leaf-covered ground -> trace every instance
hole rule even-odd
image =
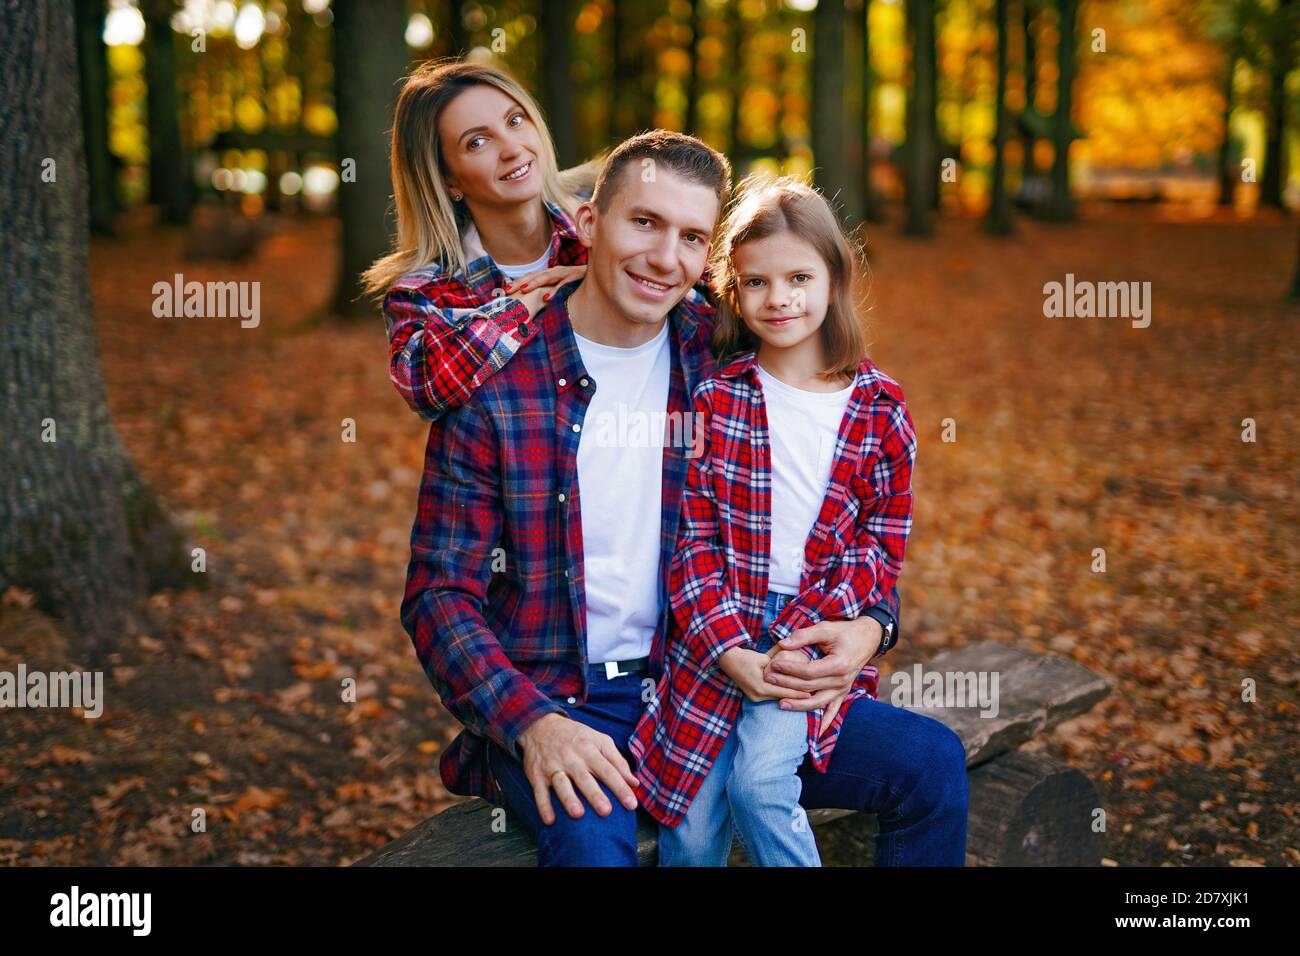
[[[942,221],[933,240],[904,240],[893,226],[872,229],[874,356],[904,386],[920,436],[915,529],[903,578],[903,643],[884,660],[886,674],[970,641],[992,639],[1067,656],[1112,678],[1115,691],[1091,712],[1030,745],[1075,765],[1095,781],[1107,812],[1106,859],[1119,865],[1294,865],[1300,861],[1297,618],[1297,354],[1300,308],[1282,304],[1294,261],[1294,226],[1275,220],[1182,221],[1155,208],[1094,208],[1079,225],[1021,224],[1012,240],[986,238],[972,221]],[[207,558],[206,587],[154,595],[152,631],[125,640],[106,675],[106,713],[95,721],[65,711],[11,710],[0,713],[0,863],[348,863],[453,801],[438,781],[435,761],[457,726],[438,706],[397,617],[426,430],[387,383],[382,322],[318,322],[333,289],[336,233],[328,222],[282,224],[250,262],[234,265],[185,261],[182,235],[139,227],[93,248],[91,281],[112,413],[143,474]],[[151,286],[180,272],[189,280],[260,280],[262,325],[243,330],[236,319],[155,319]],[[1152,324],[1141,330],[1123,319],[1045,318],[1042,286],[1069,273],[1081,280],[1151,282]],[[69,637],[12,591],[0,607],[0,669],[61,669],[79,663]],[[344,679],[356,680],[357,703],[342,701]],[[1258,441],[1241,441],[1245,418],[1254,419]],[[356,421],[356,442],[342,441],[343,419]],[[1093,572],[1096,548],[1105,549],[1105,573]]]

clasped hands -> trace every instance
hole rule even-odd
[[[719,657],[718,665],[752,701],[779,699],[784,710],[810,711],[826,707],[822,728],[829,727],[858,675],[877,650],[884,632],[878,622],[866,615],[854,621],[825,621],[794,632],[764,653],[741,647],[730,648]],[[614,811],[600,784],[604,784],[626,809],[636,810],[638,781],[611,737],[563,714],[553,712],[533,722],[518,737],[524,771],[533,788],[535,802],[544,825],[552,825],[556,819],[551,800],[553,790],[570,817],[577,819],[585,813],[579,791],[601,817]],[[799,648],[817,644],[823,656],[810,661]]]

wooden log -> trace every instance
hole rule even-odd
[[[494,807],[483,799],[470,799],[426,820],[394,841],[354,865],[359,866],[451,866],[534,867],[538,864],[535,842],[521,821],[508,810]],[[657,826],[647,814],[639,810],[638,853],[640,866],[654,866],[657,862]]]
[[[1041,733],[1088,711],[1110,692],[1110,680],[1073,661],[1053,654],[1035,653],[989,640],[942,653],[922,665],[923,672],[945,675],[974,674],[998,675],[997,715],[987,716],[977,707],[907,706],[909,710],[938,719],[959,734],[966,752],[968,767],[974,767],[1002,753],[1010,752]],[[904,669],[881,680],[880,699],[892,699],[892,690],[900,683],[898,675],[915,673]]]
[[[1102,856],[1104,835],[1093,828],[1095,813],[1100,806],[1099,796],[1091,781],[1081,771],[1040,754],[1017,752],[1001,756],[972,770],[969,776],[970,810],[968,821],[968,863],[972,865],[1005,866],[1097,866]]]
[[[947,674],[998,674],[997,714],[984,714],[976,707],[907,706],[950,726],[962,739],[971,773],[970,845],[974,861],[1045,860],[1052,856],[1095,864],[1101,853],[1066,824],[1049,821],[1058,803],[1065,815],[1077,813],[1082,800],[1090,811],[1098,802],[1085,776],[1053,762],[1050,772],[1039,757],[1029,764],[1020,759],[1034,756],[1015,753],[1016,760],[1004,766],[1002,756],[1038,734],[1086,711],[1109,692],[1109,681],[1075,662],[1054,655],[1034,653],[993,642],[983,642],[937,655],[923,671]],[[514,816],[481,800],[470,800],[429,819],[354,865],[439,866],[534,866],[537,858],[531,835]],[[640,813],[639,860],[643,867],[657,863],[656,825],[646,814]],[[814,827],[854,814],[849,810],[823,809],[808,813]],[[977,768],[992,761],[1000,766],[982,775]],[[889,699],[889,692],[882,681],[881,699]]]

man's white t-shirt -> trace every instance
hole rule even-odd
[[[813,392],[797,388],[777,379],[759,365],[757,371],[765,399],[771,447],[772,532],[769,565],[769,589],[790,595],[798,594],[807,539],[819,513],[827,491],[839,429],[853,391],[853,385],[834,392]]]
[[[576,457],[584,560],[588,663],[629,660],[648,656],[660,613],[661,500],[664,435],[671,369],[668,322],[657,336],[636,348],[620,348],[598,343],[575,334],[582,362],[596,386],[584,419]]]

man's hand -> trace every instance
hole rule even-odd
[[[523,752],[523,769],[533,788],[535,801],[543,823],[549,826],[556,820],[550,797],[550,789],[554,789],[570,817],[578,819],[586,812],[575,790],[575,785],[600,816],[607,816],[614,810],[598,784],[602,781],[628,810],[636,810],[637,799],[630,788],[639,784],[612,738],[562,714],[552,712],[535,721],[518,736],[518,744]]]
[[[769,660],[769,655],[742,647],[731,647],[718,658],[718,667],[732,679],[750,701],[760,701],[785,698],[801,700],[808,698],[809,694],[803,691],[774,685],[764,679],[764,672]]]
[[[883,628],[874,618],[865,615],[854,621],[823,621],[811,627],[798,630],[774,646],[783,650],[794,650],[810,645],[819,645],[823,656],[813,662],[800,654],[796,660],[782,654],[774,655],[767,669],[766,675],[768,683],[809,692],[810,696],[802,700],[793,700],[780,704],[783,709],[808,711],[826,707],[822,727],[829,726],[857,676],[878,649],[883,636]]]
[[[559,286],[583,277],[586,271],[586,265],[577,266],[557,266],[537,271],[508,282],[503,288],[504,292],[517,298],[527,306],[530,318],[534,317]]]

